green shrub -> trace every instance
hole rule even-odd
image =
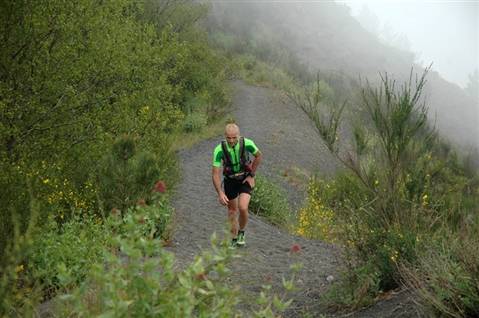
[[[118,228],[118,234],[127,235],[129,230],[128,225],[133,214],[142,216],[140,223],[136,225],[136,229],[146,237],[150,235],[163,241],[164,242],[169,242],[173,233],[172,232],[172,224],[174,209],[168,204],[169,200],[169,196],[166,193],[166,185],[161,181],[156,184],[151,197],[146,200],[140,200],[137,204],[135,209],[128,210],[124,217],[123,223]],[[154,228],[154,232],[150,231]]]
[[[201,131],[205,128],[208,123],[208,116],[201,108],[200,110],[194,111],[188,114],[185,119],[184,122],[184,130],[187,132],[196,132]]]
[[[407,278],[408,286],[422,297],[424,303],[435,317],[477,317],[479,312],[479,228],[476,224],[464,219],[463,226],[457,234],[445,228],[441,232],[437,232],[426,240],[420,242],[418,250],[420,251],[419,264],[415,268],[402,266],[400,271]]]
[[[34,248],[29,263],[32,276],[38,278],[42,283],[45,293],[45,297],[48,298],[62,290],[58,278],[58,272],[57,268],[61,263],[70,271],[71,275],[72,284],[77,284],[85,280],[86,276],[91,270],[93,265],[99,262],[102,258],[102,252],[107,243],[108,234],[105,230],[102,218],[97,215],[89,216],[84,214],[80,210],[75,213],[73,218],[63,224],[59,224],[52,219],[49,226],[43,226],[41,232],[36,235]]]
[[[18,214],[13,211],[9,213],[11,228],[8,236],[5,241],[2,241],[2,246],[0,262],[0,317],[28,317],[33,315],[35,305],[42,299],[41,293],[38,292],[42,287],[32,273],[35,269],[32,265],[30,260],[34,246],[39,243],[34,236],[37,231],[36,223],[38,212],[38,205],[32,200],[30,203],[31,212],[27,221],[20,219],[26,214]]]
[[[345,102],[342,106],[336,105],[333,92],[319,77],[312,91],[307,89],[303,95],[292,94],[291,98],[309,117],[321,138],[331,152],[346,168],[346,172],[337,171],[336,180],[329,182],[311,181],[306,207],[301,211],[299,230],[314,238],[323,238],[340,243],[344,248],[346,259],[350,260],[343,280],[351,285],[346,288],[352,291],[353,301],[358,305],[371,304],[370,300],[380,293],[399,287],[402,281],[397,264],[407,263],[414,267],[417,263],[417,242],[433,225],[439,215],[431,206],[434,200],[429,187],[433,165],[431,161],[428,139],[432,132],[424,132],[428,109],[420,98],[427,71],[412,86],[412,74],[409,82],[397,89],[394,81],[388,79],[387,74],[383,77],[380,88],[372,88],[370,84],[354,83],[356,90],[369,117],[367,123],[352,121],[352,143],[344,143],[338,131]]]
[[[115,140],[109,153],[107,153],[97,170],[96,174],[99,182],[99,197],[102,202],[102,206],[105,211],[109,211],[114,208],[119,209],[124,212],[129,208],[134,206],[139,200],[144,199],[154,183],[159,179],[161,171],[158,160],[155,155],[144,149],[139,147],[139,140],[129,135],[125,135]]]
[[[255,187],[252,193],[249,208],[255,214],[265,218],[269,222],[281,226],[285,224],[291,214],[291,208],[288,202],[288,197],[284,190],[277,183],[262,176],[258,175],[255,179]]]

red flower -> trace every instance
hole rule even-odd
[[[269,275],[265,277],[265,279],[267,282],[271,281],[272,277]]]
[[[290,252],[292,253],[290,254],[301,254],[301,248],[299,244],[294,244],[292,247]]]
[[[117,214],[118,211],[116,209],[112,209],[111,212],[112,216],[113,215]]]
[[[146,204],[145,200],[139,200],[138,203],[139,206],[144,206],[142,207],[146,206]]]
[[[166,193],[167,192],[166,188],[166,184],[165,186],[164,182],[160,181],[155,185],[155,190],[162,193]]]
[[[206,280],[206,275],[203,273],[201,273],[197,275],[196,278],[196,279],[201,280]]]

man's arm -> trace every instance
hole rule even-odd
[[[256,152],[257,153],[253,155],[255,158],[252,164],[252,173],[255,173],[260,163],[262,156],[262,154],[260,150],[259,150]],[[252,176],[248,175],[244,180],[243,182],[247,182],[250,184],[251,188],[254,188],[255,182],[254,183],[254,179]]]
[[[252,172],[255,173],[260,163],[262,156],[262,154],[260,150],[258,150],[256,154],[253,155],[255,158],[252,165]]]
[[[220,167],[217,167],[213,166],[212,175],[212,180],[215,188],[218,194],[219,199],[221,204],[223,205],[227,205],[229,200],[228,199],[224,192],[222,191],[220,179]]]

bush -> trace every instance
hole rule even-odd
[[[307,89],[303,95],[294,94],[290,97],[308,115],[323,141],[334,156],[347,168],[347,172],[337,172],[336,180],[326,183],[313,180],[310,185],[306,207],[301,211],[299,231],[303,232],[311,237],[334,240],[343,245],[348,264],[344,279],[349,285],[345,287],[353,296],[351,301],[357,305],[371,304],[377,294],[396,288],[402,284],[402,278],[398,270],[398,263],[406,263],[410,266],[417,266],[417,243],[427,231],[431,230],[439,215],[431,206],[434,199],[430,191],[430,177],[433,171],[429,139],[433,133],[424,128],[427,118],[427,109],[421,97],[422,90],[428,69],[412,86],[412,73],[410,81],[397,90],[394,81],[383,76],[380,89],[372,88],[369,83],[353,83],[369,118],[368,125],[358,121],[352,122],[352,140],[350,144],[343,142],[338,132],[342,111],[346,104],[337,106],[329,86],[323,85],[319,75],[312,92]]]
[[[60,225],[52,219],[50,225],[42,227],[42,231],[35,238],[36,243],[33,250],[29,263],[32,276],[39,279],[44,287],[45,297],[50,298],[63,290],[58,279],[58,271],[57,267],[62,264],[70,271],[72,284],[77,284],[85,280],[86,276],[91,270],[93,265],[99,262],[102,258],[103,249],[107,242],[108,234],[105,230],[102,218],[97,215],[89,216],[83,215],[81,211],[76,211],[72,219]],[[64,287],[71,288],[73,285]]]
[[[37,292],[41,288],[32,273],[34,269],[31,265],[30,258],[34,245],[39,242],[35,240],[35,234],[37,230],[36,222],[38,210],[38,206],[33,201],[30,203],[32,212],[29,216],[28,222],[20,221],[20,214],[14,213],[9,214],[12,225],[10,235],[2,244],[0,263],[0,304],[0,317],[28,317],[32,315],[34,306],[42,299],[41,294]]]
[[[418,294],[435,317],[477,317],[479,313],[479,233],[477,224],[465,219],[461,229],[457,234],[445,228],[437,232],[427,240],[420,241],[418,249],[420,252],[418,265],[414,268],[404,265],[400,267],[402,275],[406,278],[407,285]]]
[[[203,110],[199,110],[189,113],[186,117],[184,123],[184,130],[187,132],[196,132],[201,131],[205,128],[208,123],[208,116]]]
[[[149,152],[138,146],[139,140],[129,135],[125,135],[115,140],[111,149],[100,164],[96,174],[99,182],[99,196],[105,211],[109,211],[114,208],[119,209],[124,212],[129,208],[134,206],[140,200],[145,198],[150,188],[160,176],[161,171],[156,156]]]
[[[255,179],[255,188],[252,193],[249,208],[255,214],[265,218],[269,222],[280,226],[284,225],[291,214],[291,208],[288,202],[288,197],[285,192],[277,183],[262,176],[258,175]]]

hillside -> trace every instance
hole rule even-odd
[[[313,74],[320,70],[323,74],[330,71],[343,72],[354,80],[367,78],[373,83],[378,80],[378,74],[387,72],[389,78],[395,79],[398,87],[408,81],[411,71],[415,74],[422,74],[425,66],[414,64],[414,54],[384,45],[372,34],[366,30],[351,16],[349,7],[333,2],[246,2],[214,3],[208,30],[212,34],[221,33],[239,35],[243,43],[249,43],[249,47],[261,47],[269,56],[258,57],[281,64],[281,60],[289,57],[289,65],[293,56]],[[432,69],[428,74],[424,94],[431,124],[435,126],[443,138],[450,141],[457,146],[467,148],[478,147],[479,123],[479,105],[459,87],[442,79],[432,64]],[[348,92],[342,92],[347,98]]]

